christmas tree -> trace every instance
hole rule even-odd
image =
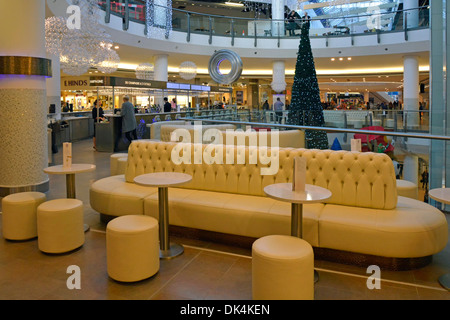
[[[307,21],[302,24],[301,33],[301,37],[295,71],[294,81],[292,89],[291,104],[289,110],[289,118],[288,123],[292,125],[296,125],[320,127],[324,126],[323,108],[321,102],[320,93],[309,35],[310,23]],[[305,135],[307,142],[307,147],[311,149],[327,149],[329,148],[327,135],[325,131],[320,131],[306,130]]]

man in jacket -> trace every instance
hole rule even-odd
[[[276,116],[276,122],[279,122],[281,125],[281,121],[283,114],[283,108],[284,104],[282,103],[280,98],[278,97],[276,102],[274,104],[274,109]]]
[[[129,98],[128,96],[124,96],[123,100],[124,102],[122,106],[121,112],[122,120],[122,132],[124,132],[126,136],[126,137],[130,142],[130,144],[133,140],[137,140],[137,133],[136,129],[137,127],[134,108],[133,104],[129,102]]]
[[[168,102],[168,98],[166,96],[164,99],[164,113],[167,113],[172,111],[172,106],[170,102]]]

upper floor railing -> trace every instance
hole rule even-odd
[[[171,31],[186,32],[186,41],[190,42],[191,34],[201,34],[209,36],[209,44],[215,36],[230,37],[234,46],[234,38],[246,38],[255,40],[255,47],[257,38],[268,39],[286,39],[299,37],[300,31],[300,26],[303,22],[302,18],[293,21],[269,19],[234,17],[200,13],[162,6],[152,3],[152,7],[147,10],[145,2],[129,0],[109,0],[99,1],[99,5],[106,13],[105,23],[110,23],[111,15],[121,17],[123,21],[123,29],[128,30],[130,21],[146,25],[145,34],[158,31],[168,39]],[[408,38],[408,31],[429,27],[429,7],[427,6],[404,10],[398,10],[393,6],[375,10],[371,7],[361,9],[359,14],[351,15],[323,15],[310,18],[311,27],[310,32],[310,37],[337,37],[363,35],[378,35],[389,32],[404,32],[406,42]]]

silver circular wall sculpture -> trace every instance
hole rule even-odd
[[[243,63],[239,55],[232,51],[227,49],[223,49],[214,53],[211,57],[209,63],[209,73],[212,79],[213,80],[218,83],[228,85],[236,81],[240,78],[243,68]],[[229,61],[231,65],[231,71],[227,74],[222,74],[220,71],[220,64],[225,60]]]

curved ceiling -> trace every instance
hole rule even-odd
[[[331,48],[324,48],[319,52],[314,48],[316,69],[319,76],[327,76],[344,77],[349,75],[356,81],[363,81],[359,76],[380,74],[393,75],[401,75],[403,71],[403,59],[404,53],[387,53],[389,45],[379,46],[379,51],[369,56],[370,48],[366,50],[365,55],[345,55],[352,52],[358,53],[357,47],[350,50]],[[173,52],[166,52],[159,49],[158,45],[162,40],[154,40],[127,33],[121,30],[108,28],[119,47],[117,51],[120,56],[122,72],[131,72],[138,64],[146,62],[153,62],[155,55],[165,53],[169,54],[169,72],[173,74],[177,72],[178,65],[187,60],[192,61],[198,66],[200,76],[207,76],[209,57],[214,47],[206,45],[200,46],[204,48],[202,54],[190,54],[184,50],[183,44],[172,43]],[[295,63],[297,58],[297,49],[284,49],[271,48],[269,57],[262,57],[262,52],[269,49],[255,48],[246,56],[242,56],[244,67],[243,77],[270,77],[272,73],[272,64],[274,60],[281,57],[276,53],[283,51],[285,55],[283,59],[286,64],[286,73],[288,77],[294,74]],[[429,63],[429,53],[428,46],[422,46],[420,51],[413,53],[419,57],[419,64],[424,73],[428,73]],[[129,45],[130,39],[140,43],[142,41],[146,45]],[[298,40],[291,40],[294,48],[298,47]],[[47,16],[53,16],[52,11],[47,7]],[[327,57],[322,56],[324,51]]]

